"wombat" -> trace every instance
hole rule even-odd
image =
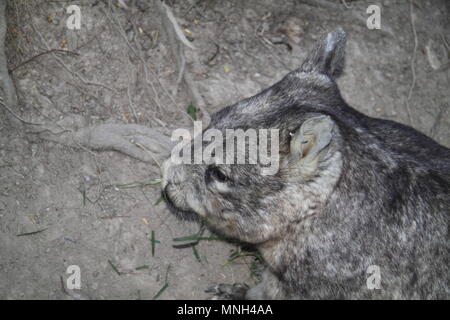
[[[246,299],[448,299],[448,220],[450,209],[450,150],[410,127],[391,121],[369,117],[348,106],[341,96],[335,80],[343,70],[346,35],[340,28],[322,37],[299,69],[289,73],[282,80],[254,96],[227,107],[213,115],[208,130],[275,128],[279,130],[279,170],[273,175],[261,174],[263,164],[174,164],[170,158],[164,163],[162,185],[167,201],[180,218],[202,220],[215,232],[254,245],[263,257],[267,266],[258,285],[244,293]]]

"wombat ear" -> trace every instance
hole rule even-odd
[[[309,163],[314,160],[315,161],[318,153],[328,146],[332,138],[334,123],[330,117],[325,115],[313,117],[305,121],[299,129],[295,133],[291,133],[290,150],[290,158],[292,162],[298,162]]]
[[[299,71],[308,72],[317,72],[325,74],[334,78],[339,76],[341,74],[344,67],[345,55],[346,33],[342,29],[338,29],[325,35],[318,41],[315,48],[311,51],[302,65]]]

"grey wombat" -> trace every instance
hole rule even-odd
[[[448,299],[448,219],[450,211],[450,151],[412,128],[395,122],[368,117],[348,106],[342,98],[334,79],[341,73],[344,62],[345,32],[338,30],[323,37],[300,68],[290,73],[279,82],[255,96],[223,109],[214,115],[208,129],[213,128],[223,131],[227,128],[274,128],[279,129],[279,171],[273,175],[262,175],[260,164],[221,164],[175,165],[169,158],[163,166],[163,187],[168,201],[181,217],[189,219],[200,217],[214,230],[227,236],[256,245],[268,265],[260,284],[246,292],[246,298],[283,299],[310,298],[429,298]],[[370,287],[370,266],[378,268],[379,286]]]

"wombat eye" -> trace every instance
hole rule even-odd
[[[205,179],[207,183],[211,182],[211,180],[215,180],[223,183],[229,181],[229,179],[218,167],[214,166],[209,166],[211,167],[208,167],[205,173]]]

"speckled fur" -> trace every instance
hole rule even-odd
[[[345,35],[342,31],[336,31],[322,38],[300,69],[292,72],[279,82],[255,96],[223,109],[214,115],[209,127],[221,130],[228,128],[276,128],[280,130],[280,171],[272,176],[262,176],[258,165],[219,165],[229,180],[221,182],[208,177],[207,165],[172,165],[170,159],[164,164],[163,185],[169,201],[181,217],[195,219],[200,216],[217,232],[256,245],[268,265],[261,283],[247,292],[247,299],[343,298],[448,299],[448,219],[450,211],[450,151],[412,128],[395,122],[368,117],[348,106],[341,97],[334,79],[343,68]],[[316,115],[328,115],[334,124],[331,141],[307,170],[289,162],[290,133],[298,130],[305,121]],[[366,287],[367,269],[371,265],[379,265],[381,273],[381,290],[370,290]]]

